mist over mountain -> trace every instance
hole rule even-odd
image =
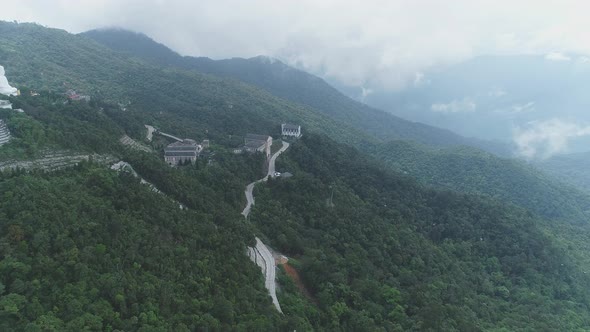
[[[590,87],[590,58],[585,56],[551,53],[546,55],[500,56],[484,56],[446,67],[435,67],[422,73],[417,73],[413,84],[400,91],[375,90],[364,93],[358,89],[342,87],[344,91],[370,105],[387,110],[401,117],[448,129],[463,135],[515,144],[518,155],[531,159],[544,159],[559,153],[588,151],[590,140],[590,96],[587,92]]]

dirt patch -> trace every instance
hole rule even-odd
[[[283,264],[282,265],[285,271],[293,281],[299,289],[303,295],[311,301],[315,303],[316,303],[315,299],[312,296],[301,280],[301,279],[296,269],[292,267],[288,262]]]

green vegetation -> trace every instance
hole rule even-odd
[[[576,266],[557,242],[543,232],[538,219],[524,210],[483,198],[424,188],[407,177],[393,174],[356,151],[322,137],[307,135],[287,153],[281,167],[294,172],[294,178],[273,181],[258,190],[251,220],[270,241],[271,245],[301,261],[300,273],[318,304],[319,316],[309,308],[312,304],[293,300],[282,305],[285,312],[312,313],[307,317],[310,324],[319,329],[367,331],[384,330],[468,331],[489,330],[573,330],[590,325],[588,279]],[[334,207],[327,205],[332,189]]]
[[[586,153],[576,153],[578,154],[563,155],[555,156],[549,159],[537,162],[534,164],[544,171],[560,179],[589,193],[590,193],[590,154]]]
[[[473,193],[516,204],[547,218],[566,220],[570,222],[584,223],[588,220],[590,209],[590,196],[571,187],[566,186],[551,178],[521,161],[510,159],[499,158],[490,154],[471,148],[465,147],[436,150],[410,142],[394,141],[387,144],[382,145],[371,153],[391,167],[418,179],[423,183],[465,193]]]
[[[0,203],[1,256],[0,267],[0,329],[4,331],[20,330],[35,331],[71,331],[92,330],[187,331],[204,328],[221,330],[234,329],[261,331],[280,325],[278,315],[271,305],[257,268],[245,260],[244,250],[249,233],[236,216],[223,210],[223,193],[211,192],[200,200],[215,210],[182,210],[174,203],[153,192],[129,175],[108,171],[102,166],[84,164],[75,169],[49,175],[37,174],[22,174],[6,175],[1,178],[2,197]]]
[[[15,171],[0,174],[0,330],[125,330],[152,331],[215,330],[433,331],[578,330],[590,329],[590,301],[586,271],[590,264],[590,232],[587,225],[588,197],[554,181],[524,164],[467,148],[435,150],[414,143],[386,141],[397,136],[446,145],[459,143],[450,137],[399,122],[393,133],[387,133],[384,118],[368,112],[366,121],[356,112],[363,108],[322,97],[322,83],[307,90],[287,101],[242,82],[171,67],[165,68],[109,49],[87,38],[35,25],[0,23],[0,55],[10,80],[20,87],[23,95],[9,99],[26,114],[1,111],[15,139],[0,149],[0,159],[31,159],[46,151],[60,150],[106,155],[129,162],[142,178],[152,183],[161,192],[154,192],[135,177],[91,162],[53,173]],[[247,223],[239,213],[245,204],[244,185],[263,176],[264,156],[230,153],[246,132],[277,134],[282,121],[302,123],[306,134],[278,159],[277,170],[294,173],[290,179],[278,179],[256,186],[256,204]],[[254,234],[291,258],[312,298],[303,295],[286,273],[279,271],[279,299],[285,315],[277,314],[264,287],[260,269],[246,258],[246,246],[254,244]],[[193,165],[170,168],[161,160],[162,149],[169,141],[157,135],[151,143],[144,140],[146,123],[183,138],[212,139],[212,154]],[[123,134],[154,148],[154,153],[136,152],[119,144]],[[90,102],[68,102],[62,94],[68,87],[93,96]],[[300,89],[303,81],[295,81],[288,89]],[[42,93],[31,97],[28,88]]]

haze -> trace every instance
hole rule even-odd
[[[23,0],[12,2],[1,11],[0,19],[35,22],[76,32],[107,26],[116,26],[142,32],[167,45],[184,55],[205,56],[214,58],[249,57],[260,55],[272,56],[326,77],[335,79],[348,85],[361,86],[367,89],[398,89],[420,78],[422,73],[432,66],[457,62],[485,54],[555,54],[559,56],[570,53],[590,54],[590,23],[586,15],[589,4],[585,1],[470,1],[464,0],[448,2],[434,1],[356,1],[314,0],[292,1],[260,0],[247,1],[229,0],[210,1],[114,0],[57,1]]]

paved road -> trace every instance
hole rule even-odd
[[[268,289],[272,299],[272,301],[277,310],[282,313],[282,311],[276,295],[276,291],[275,274],[276,273],[275,260],[271,252],[270,251],[259,238],[256,238],[256,245],[255,249],[260,255],[263,260],[259,265],[263,264],[264,266],[263,270],[265,273],[265,287]]]
[[[255,181],[247,185],[245,192],[245,195],[247,200],[247,204],[243,211],[242,212],[242,216],[243,214],[245,218],[247,218],[250,212],[251,208],[254,203],[253,191],[254,185],[259,181]]]
[[[256,238],[256,248],[249,248],[249,253],[259,256],[263,259],[263,262],[258,261],[257,258],[250,256],[262,269],[265,276],[265,286],[268,290],[274,304],[277,310],[282,313],[282,311],[276,295],[276,284],[275,279],[276,267],[275,260],[270,251],[259,238]],[[268,177],[273,177],[275,170],[275,164],[277,157],[289,147],[289,143],[283,141],[282,146],[276,153],[272,155],[269,162],[267,175],[263,178],[253,182],[247,185],[245,192],[247,204],[241,214],[247,218],[254,203],[253,189],[256,184],[260,182],[267,181]],[[256,255],[257,252],[260,255]]]
[[[288,148],[290,144],[286,142],[282,141],[282,146],[271,158],[269,162],[269,164],[267,176],[274,177],[275,169],[275,162],[278,156]]]
[[[251,208],[255,203],[253,195],[253,189],[255,184],[263,181],[267,181],[268,177],[274,177],[275,167],[275,163],[278,156],[288,148],[290,144],[283,141],[282,146],[276,153],[271,156],[269,163],[267,175],[263,178],[248,184],[245,191],[245,195],[247,200],[247,204],[241,213],[247,218],[250,212]]]
[[[177,137],[170,134],[165,133],[161,132],[159,132],[157,133],[163,136],[171,138],[180,142],[183,142],[183,139]]]

